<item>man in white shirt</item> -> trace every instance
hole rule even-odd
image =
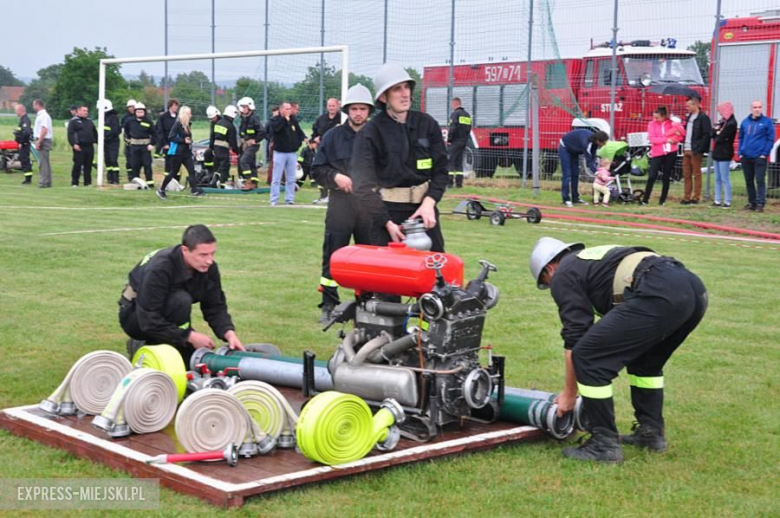
[[[53,133],[52,120],[46,110],[44,101],[36,98],[33,102],[33,107],[37,114],[35,122],[33,134],[39,154],[39,188],[48,188],[52,187],[52,175],[49,154],[52,147],[53,137]]]

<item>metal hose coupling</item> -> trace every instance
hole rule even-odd
[[[275,440],[278,447],[283,448],[294,448],[296,443],[295,438],[295,430],[298,419],[297,415],[286,399],[275,387],[260,381],[243,381],[230,388],[228,392],[238,398],[252,419],[262,431]]]
[[[360,397],[335,391],[328,391],[319,394],[310,400],[304,407],[299,417],[296,435],[300,450],[308,459],[328,465],[336,465],[356,461],[366,456],[375,446],[383,450],[394,449],[400,438],[400,432],[394,424],[403,422],[405,416],[402,407],[392,399],[386,399],[377,413],[372,416],[369,406]]]
[[[111,351],[100,350],[89,353],[81,357],[72,367],[59,387],[46,399],[39,404],[39,408],[51,414],[60,415],[72,415],[79,411],[93,415],[100,414],[107,405],[119,383],[132,369],[131,363],[121,354]]]
[[[157,432],[168,426],[176,413],[177,401],[177,388],[170,376],[163,372],[148,368],[139,368],[132,371],[122,379],[102,413],[93,419],[92,424],[114,438],[127,436],[132,432],[141,434]]]
[[[238,453],[246,457],[270,452],[276,445],[276,439],[260,429],[242,403],[234,394],[220,389],[206,388],[192,394],[182,403],[176,416],[175,431],[180,444],[189,452],[215,451],[222,450],[232,443],[241,445]]]
[[[164,372],[170,376],[177,388],[177,403],[181,403],[184,397],[187,387],[187,371],[183,360],[178,350],[171,346],[166,344],[151,346],[144,346],[137,350],[133,357],[132,365],[149,368]]]

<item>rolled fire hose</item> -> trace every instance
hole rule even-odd
[[[251,417],[260,429],[276,440],[277,445],[281,448],[293,448],[295,444],[295,430],[298,417],[284,396],[274,387],[264,382],[248,380],[240,382],[227,391],[237,397]]]
[[[137,350],[133,357],[132,364],[138,366],[138,361],[142,362],[140,366],[153,369],[164,372],[170,376],[177,388],[177,403],[181,403],[184,397],[187,386],[187,375],[186,368],[180,353],[174,347],[164,344],[162,345],[148,346],[144,346]]]
[[[61,384],[50,396],[39,404],[39,408],[51,414],[64,415],[73,415],[79,410],[87,414],[96,415],[101,413],[107,405],[120,381],[132,370],[132,364],[122,355],[112,351],[101,351],[93,351],[83,356],[74,364]]]
[[[176,416],[175,429],[180,444],[189,452],[196,452],[224,450],[230,444],[242,444],[239,453],[247,457],[259,453],[268,453],[275,445],[275,440],[260,429],[237,397],[229,392],[220,389],[206,388],[194,393],[184,400]]]
[[[129,435],[131,431],[139,434],[156,432],[168,426],[176,413],[177,401],[177,388],[170,376],[163,372],[148,368],[138,368],[133,370],[123,378],[101,415],[95,417],[92,422],[93,425],[105,431],[112,437],[121,437]]]
[[[377,413],[373,417],[367,404],[359,397],[334,391],[327,391],[317,395],[306,404],[300,414],[296,431],[297,442],[302,453],[309,459],[328,465],[336,465],[352,462],[363,458],[375,447],[384,450],[391,450],[396,446],[400,438],[400,432],[394,424],[403,422],[405,416],[400,405],[394,399],[386,399]]]

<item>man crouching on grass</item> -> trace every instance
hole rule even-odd
[[[185,230],[182,239],[182,244],[148,253],[128,274],[128,282],[119,300],[119,321],[122,328],[130,337],[127,346],[129,358],[144,344],[170,344],[180,352],[187,366],[194,350],[205,347],[213,349],[216,345],[208,335],[197,332],[191,327],[191,308],[194,303],[200,303],[203,316],[217,337],[227,342],[230,349],[245,350],[237,335],[231,318],[227,310],[226,298],[222,290],[219,270],[214,258],[217,249],[216,238],[205,225],[192,225]]]

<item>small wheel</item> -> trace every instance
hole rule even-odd
[[[466,214],[468,220],[479,220],[482,216],[482,205],[475,201],[469,201],[466,207]]]
[[[542,219],[542,215],[540,210],[536,207],[532,207],[527,211],[526,218],[529,223],[534,224],[538,224]]]
[[[506,217],[504,213],[500,211],[494,211],[490,217],[490,221],[492,225],[501,226],[505,226]]]
[[[640,189],[635,189],[632,194],[635,201],[639,201],[643,198],[644,192],[644,190]]]

